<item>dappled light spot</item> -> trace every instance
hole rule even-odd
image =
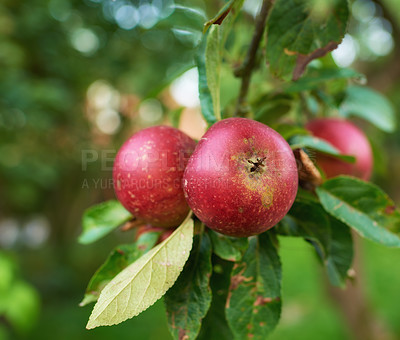
[[[143,101],[139,108],[139,115],[142,120],[146,123],[152,124],[158,121],[162,118],[163,110],[161,106],[161,103],[156,99],[149,99],[144,101]]]
[[[71,37],[71,43],[74,48],[78,51],[86,55],[91,55],[95,53],[98,49],[100,44],[98,36],[91,30],[86,28],[78,28],[72,32]]]
[[[110,135],[114,134],[118,131],[120,127],[121,121],[119,114],[114,110],[109,109],[105,109],[100,111],[99,112],[96,119],[96,124],[100,131],[106,134]]]
[[[175,101],[179,104],[186,107],[197,107],[199,104],[198,79],[198,73],[197,68],[193,68],[181,75],[179,78],[175,79],[171,85],[170,90],[172,96]]]
[[[116,10],[115,15],[115,19],[117,23],[122,29],[129,30],[137,26],[140,20],[140,17],[139,12],[135,6],[131,5],[123,5]]]
[[[347,33],[342,42],[337,49],[332,52],[332,56],[336,64],[341,67],[348,67],[354,62],[357,57],[358,52],[359,48],[357,41],[350,35]]]
[[[143,3],[139,8],[140,19],[140,23],[139,25],[144,28],[149,29],[155,25],[158,21],[159,20],[157,8],[152,5],[148,3]]]

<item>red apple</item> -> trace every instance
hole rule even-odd
[[[253,120],[242,118],[230,118],[218,122],[211,127],[201,139],[188,163],[183,177],[185,194],[189,205],[198,218],[210,228],[223,234],[239,237],[245,237],[261,233],[277,224],[286,214],[292,205],[296,196],[298,184],[298,176],[295,158],[289,145],[278,133],[269,127]]]
[[[370,179],[373,165],[373,157],[371,147],[365,134],[357,127],[352,123],[346,120],[337,118],[324,118],[314,120],[309,122],[306,127],[313,135],[329,143],[344,154],[353,156],[357,159],[355,163],[349,163],[321,153],[317,153],[317,163],[324,172],[328,178],[334,177],[343,174],[351,175],[366,180]]]
[[[195,147],[195,141],[185,134],[177,129],[165,126],[155,126],[140,131],[134,135],[123,144],[115,159],[113,173],[115,191],[118,199],[126,209],[132,213],[136,218],[157,227],[176,227],[183,221],[189,211],[182,188],[182,177],[187,162]]]

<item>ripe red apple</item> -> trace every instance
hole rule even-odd
[[[182,178],[186,164],[196,145],[195,141],[185,134],[177,129],[165,126],[156,126],[142,130],[135,134],[123,144],[116,156],[113,169],[114,187],[117,197],[124,207],[138,219],[157,227],[176,227],[183,221],[189,211],[182,188]]]
[[[188,163],[183,178],[185,195],[189,204],[196,216],[210,228],[227,235],[239,237],[245,237],[261,233],[277,224],[286,214],[292,205],[296,196],[298,184],[298,176],[295,158],[289,145],[276,131],[261,123],[246,118],[230,118],[218,122],[211,127],[201,139]]]
[[[356,163],[349,163],[321,153],[317,153],[317,163],[324,172],[328,178],[334,177],[343,174],[351,175],[366,180],[370,179],[373,165],[373,157],[371,147],[365,134],[357,127],[352,123],[346,120],[337,118],[324,118],[314,120],[309,122],[306,127],[313,135],[326,141],[340,151],[341,153],[354,156],[356,159]]]

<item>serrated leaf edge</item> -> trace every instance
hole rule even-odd
[[[132,266],[138,261],[146,257],[145,261],[140,269],[136,274],[135,277],[140,273],[142,269],[146,266],[155,255],[157,255],[162,248],[173,239],[176,234],[180,233],[182,228],[185,227],[191,226],[191,235],[193,236],[193,221],[191,218],[191,212],[183,223],[174,232],[171,236],[148,252],[136,261],[124,269],[123,271],[128,270]],[[114,294],[114,296],[101,311],[95,313],[96,306],[97,306],[106,287],[114,283],[115,279],[121,274],[118,274],[115,278],[106,285],[103,290],[99,297],[98,301],[94,307],[90,316],[88,322],[86,326],[87,329],[92,329],[99,326],[114,325],[121,322],[114,323],[100,324],[96,322],[97,317],[101,315],[108,306],[115,300],[122,290],[126,288],[128,284],[132,282],[135,279],[133,278],[125,285],[119,289],[118,293]],[[176,280],[167,284],[167,289],[163,292],[155,299],[153,303],[149,305],[146,309],[148,308],[161,298],[166,292],[174,284]],[[185,257],[186,257],[181,268],[180,267],[179,274],[183,269],[184,265],[188,259],[193,242],[193,238],[191,236],[190,248],[188,252],[186,252]],[[130,317],[131,318],[140,314],[143,310],[135,314]],[[127,317],[124,321],[128,319]]]
[[[332,209],[327,208],[324,201],[318,193],[322,191],[329,196],[334,199],[340,201],[343,206],[347,207],[351,210],[355,210],[362,216],[367,218],[377,225],[379,225],[377,221],[373,219],[363,212],[356,209],[346,202],[341,199],[340,197],[336,196],[321,186],[316,189],[316,192],[319,198],[324,209],[332,216],[353,229],[361,236],[377,242],[377,239],[366,236],[365,233],[360,230],[349,223],[343,217],[332,214]],[[379,242],[380,244],[384,244],[388,247],[399,248],[400,246],[400,238],[399,236],[383,227],[380,226],[381,234],[385,234],[398,239],[395,245],[383,243]],[[377,189],[383,193],[389,201],[392,201],[387,194],[382,191],[379,187],[371,183],[349,176],[339,176],[341,177],[351,179]]]

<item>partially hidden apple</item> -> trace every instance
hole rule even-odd
[[[159,238],[158,236],[157,244],[161,243],[162,242],[168,238],[175,230],[176,229],[170,228],[168,229],[160,227],[154,227],[151,225],[143,225],[139,227],[136,229],[135,240],[137,241],[141,235],[153,232],[161,233],[160,234]]]
[[[127,210],[131,212],[135,218],[156,227],[166,228],[179,226],[189,212],[189,208],[185,200],[182,185],[182,178],[186,164],[196,145],[195,141],[179,130],[168,126],[156,126],[141,130],[135,134],[122,145],[115,158],[113,172],[114,187],[117,198]]]
[[[370,178],[373,166],[373,156],[371,147],[366,136],[359,128],[349,121],[338,118],[322,118],[313,120],[306,124],[306,128],[315,136],[329,143],[344,154],[354,156],[356,159],[355,163],[349,163],[341,160],[321,153],[317,153],[316,158],[316,162],[324,172],[328,179],[342,174],[354,176],[366,180]]]
[[[245,237],[261,233],[277,224],[286,214],[294,202],[298,186],[298,175],[295,158],[290,147],[281,135],[266,125],[246,118],[228,118],[214,124],[202,137],[188,163],[183,178],[183,185],[186,198],[195,215],[210,228],[223,234],[238,237]]]

